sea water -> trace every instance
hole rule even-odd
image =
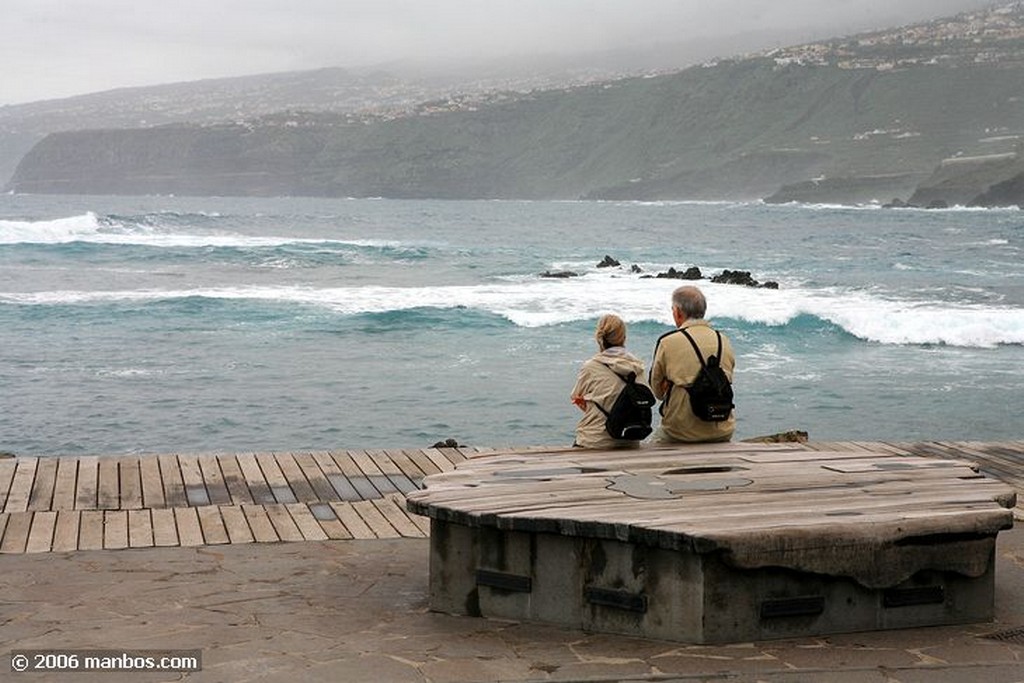
[[[737,439],[800,428],[819,440],[997,440],[1024,439],[1024,213],[1017,210],[899,210],[751,203],[631,202],[419,201],[271,198],[83,197],[0,195],[0,451],[37,455],[422,447],[443,439],[490,447],[571,443],[578,412],[568,399],[577,369],[596,350],[592,330],[601,313],[616,312],[629,324],[628,348],[649,364],[657,337],[671,329],[670,294],[682,282],[650,276],[696,265],[708,276],[730,268],[779,285],[778,290],[698,281],[709,301],[708,317],[731,338],[736,351]],[[542,278],[544,271],[574,271],[578,277]],[[623,267],[597,268],[606,254],[620,261]]]

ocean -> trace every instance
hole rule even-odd
[[[0,450],[21,455],[53,455],[423,447],[448,438],[477,447],[571,444],[578,413],[568,398],[578,368],[595,350],[592,332],[599,315],[614,311],[629,323],[628,348],[649,363],[657,336],[671,329],[670,293],[681,281],[649,277],[666,269],[745,270],[778,290],[698,281],[709,301],[708,317],[731,338],[736,351],[737,439],[802,428],[815,440],[999,440],[1024,438],[1024,212],[1017,210],[900,210],[723,202],[652,202],[402,201],[360,199],[8,196],[0,196]],[[541,272],[573,270],[578,278],[542,278]],[[606,254],[621,262],[621,268],[597,268]]]

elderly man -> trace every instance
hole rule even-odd
[[[727,337],[714,330],[705,320],[706,300],[702,292],[692,285],[676,288],[672,295],[672,313],[677,329],[662,335],[657,342],[648,382],[656,397],[662,401],[660,410],[662,417],[661,425],[652,438],[657,442],[707,442],[730,441],[735,427],[735,415],[730,403],[710,421],[707,414],[699,416],[694,412],[689,391],[702,367],[701,357],[707,364],[714,355],[731,384],[735,362],[733,350]]]

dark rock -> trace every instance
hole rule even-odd
[[[776,290],[779,289],[778,283],[774,281],[766,281],[760,285],[761,288],[772,289]]]
[[[930,201],[926,208],[929,209],[945,209],[949,208],[948,203],[944,200],[938,199]]]
[[[806,443],[809,437],[808,432],[800,430],[792,430],[775,434],[744,439],[743,442],[750,443],[776,443],[789,442]]]
[[[608,255],[605,255],[603,260],[597,264],[597,268],[618,267],[622,264],[617,260]]]
[[[891,202],[884,204],[882,208],[919,208],[915,205],[907,202],[903,200],[898,198],[894,198]]]
[[[923,173],[883,173],[867,175],[838,177],[821,177],[783,186],[773,194],[764,198],[764,202],[770,204],[781,204],[790,203],[860,205],[873,203],[878,196],[893,196],[889,193],[906,193],[902,196],[909,196],[928,175]]]
[[[984,192],[973,199],[968,205],[986,207],[1013,207],[1024,208],[1024,171],[1005,181],[995,183]],[[1024,158],[1024,152],[1020,155]]]
[[[682,271],[677,271],[674,267],[670,267],[667,272],[659,273],[654,277],[658,278],[669,279],[694,280],[702,279],[703,275],[698,267],[694,266]]]
[[[443,441],[439,441],[433,444],[432,448],[457,448],[462,447],[457,441],[457,439],[449,438]]]
[[[635,273],[639,273],[643,272],[641,268],[637,265],[633,264],[630,269],[631,272],[637,274]]]
[[[542,273],[541,272],[540,277],[545,278],[566,278],[577,277],[580,275],[578,273],[571,271],[546,271]]]
[[[750,271],[733,271],[726,269],[721,273],[711,278],[712,283],[734,284],[752,287],[758,287],[760,283],[752,277]]]

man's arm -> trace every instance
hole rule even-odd
[[[670,383],[665,374],[663,349],[660,338],[655,350],[654,357],[648,379],[650,388],[658,400],[662,400],[665,396],[668,390]]]

